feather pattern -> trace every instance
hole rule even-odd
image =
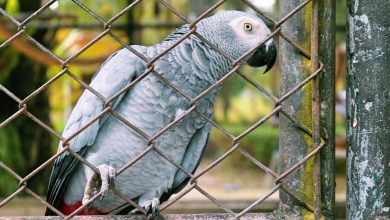
[[[211,127],[197,112],[191,112],[164,133],[158,133],[191,107],[191,101],[181,95],[154,74],[159,74],[188,96],[194,98],[212,85],[229,71],[231,62],[194,35],[190,36],[159,58],[154,64],[155,73],[146,76],[114,101],[111,109],[142,131],[150,138],[159,134],[154,141],[155,146],[169,158],[179,164],[190,173],[194,173],[199,164],[205,148]],[[147,148],[148,140],[112,115],[107,113],[69,141],[70,148],[95,166],[104,164],[119,170]],[[189,179],[186,174],[152,150],[115,178],[115,185],[127,198],[137,200],[139,204],[157,198],[164,201],[182,189]],[[67,152],[56,159],[49,185],[47,201],[55,207],[64,204],[79,204],[82,199],[87,180],[94,172]],[[139,58],[126,49],[122,49],[110,57],[97,72],[90,85],[106,99],[110,98],[139,76],[146,70],[145,63]],[[225,12],[202,20],[197,25],[197,32],[236,59],[256,44],[247,45],[237,37],[229,22],[233,19],[244,17],[254,19],[252,15],[241,12]],[[104,110],[104,101],[86,89],[75,106],[63,131],[63,135],[66,139],[85,126]],[[158,44],[149,47],[131,46],[150,60],[162,53],[190,31],[189,25],[183,25]],[[93,209],[103,213],[111,211],[126,202],[109,190],[103,200],[94,200]],[[214,89],[195,103],[198,110],[211,119],[213,113],[215,97],[219,89]],[[55,214],[47,208],[46,215]],[[62,149],[61,141],[58,150]]]

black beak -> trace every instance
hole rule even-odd
[[[265,66],[266,65],[267,67],[264,73],[265,73],[270,70],[273,66],[276,60],[277,55],[276,46],[275,47],[274,41],[267,46],[265,44],[258,48],[248,60],[247,62],[250,66],[257,67]]]

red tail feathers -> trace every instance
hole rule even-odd
[[[81,200],[72,204],[69,204],[61,203],[59,207],[59,211],[60,211],[65,215],[69,215],[82,206]],[[85,208],[82,211],[77,214],[78,215],[105,215],[105,213],[95,208],[89,208],[91,209]]]

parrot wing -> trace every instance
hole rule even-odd
[[[189,172],[194,174],[196,170],[199,165],[208,141],[209,136],[211,128],[211,124],[207,124],[196,131],[194,135],[188,145],[186,149],[185,154],[181,163],[181,166]],[[167,192],[162,195],[159,202],[163,202],[169,199],[171,195],[177,193],[183,189],[186,185],[190,179],[182,170],[178,170],[175,175],[173,184],[171,189]]]
[[[206,125],[196,131],[186,148],[185,154],[180,165],[189,172],[193,174],[196,170],[199,165],[205,149],[209,136],[211,128],[210,124],[206,124]],[[162,203],[168,200],[171,196],[173,194],[177,193],[183,189],[186,185],[190,179],[185,173],[180,170],[178,170],[175,175],[173,184],[170,190],[162,194],[160,198],[160,202]],[[116,211],[115,215],[126,215],[135,208],[131,206],[124,206],[126,207],[121,207]]]
[[[105,98],[109,99],[123,88],[143,72],[145,68],[141,59],[125,48],[110,56],[102,65],[93,78],[90,86]],[[68,120],[63,133],[63,137],[67,138],[85,126],[99,114],[104,110],[104,102],[98,97],[88,90],[85,90],[75,106]],[[57,208],[62,200],[63,194],[69,181],[73,170],[80,162],[78,159],[66,152],[56,159],[50,178],[47,197],[47,202]],[[93,144],[99,129],[107,118],[108,114],[104,115],[72,139],[69,142],[70,148],[81,156],[84,156],[88,150],[88,146]],[[119,104],[124,95],[124,93],[113,101],[113,109]],[[143,53],[146,47],[138,46],[133,46],[137,51]],[[54,214],[50,209],[46,209],[46,215]],[[61,141],[58,148],[58,152],[63,149]]]

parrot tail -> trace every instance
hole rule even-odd
[[[60,211],[65,215],[69,215],[82,206],[82,202],[80,201],[70,204],[61,203],[59,207],[59,211]],[[85,208],[80,212],[76,215],[103,215],[107,214],[97,209],[92,207],[93,208]]]

